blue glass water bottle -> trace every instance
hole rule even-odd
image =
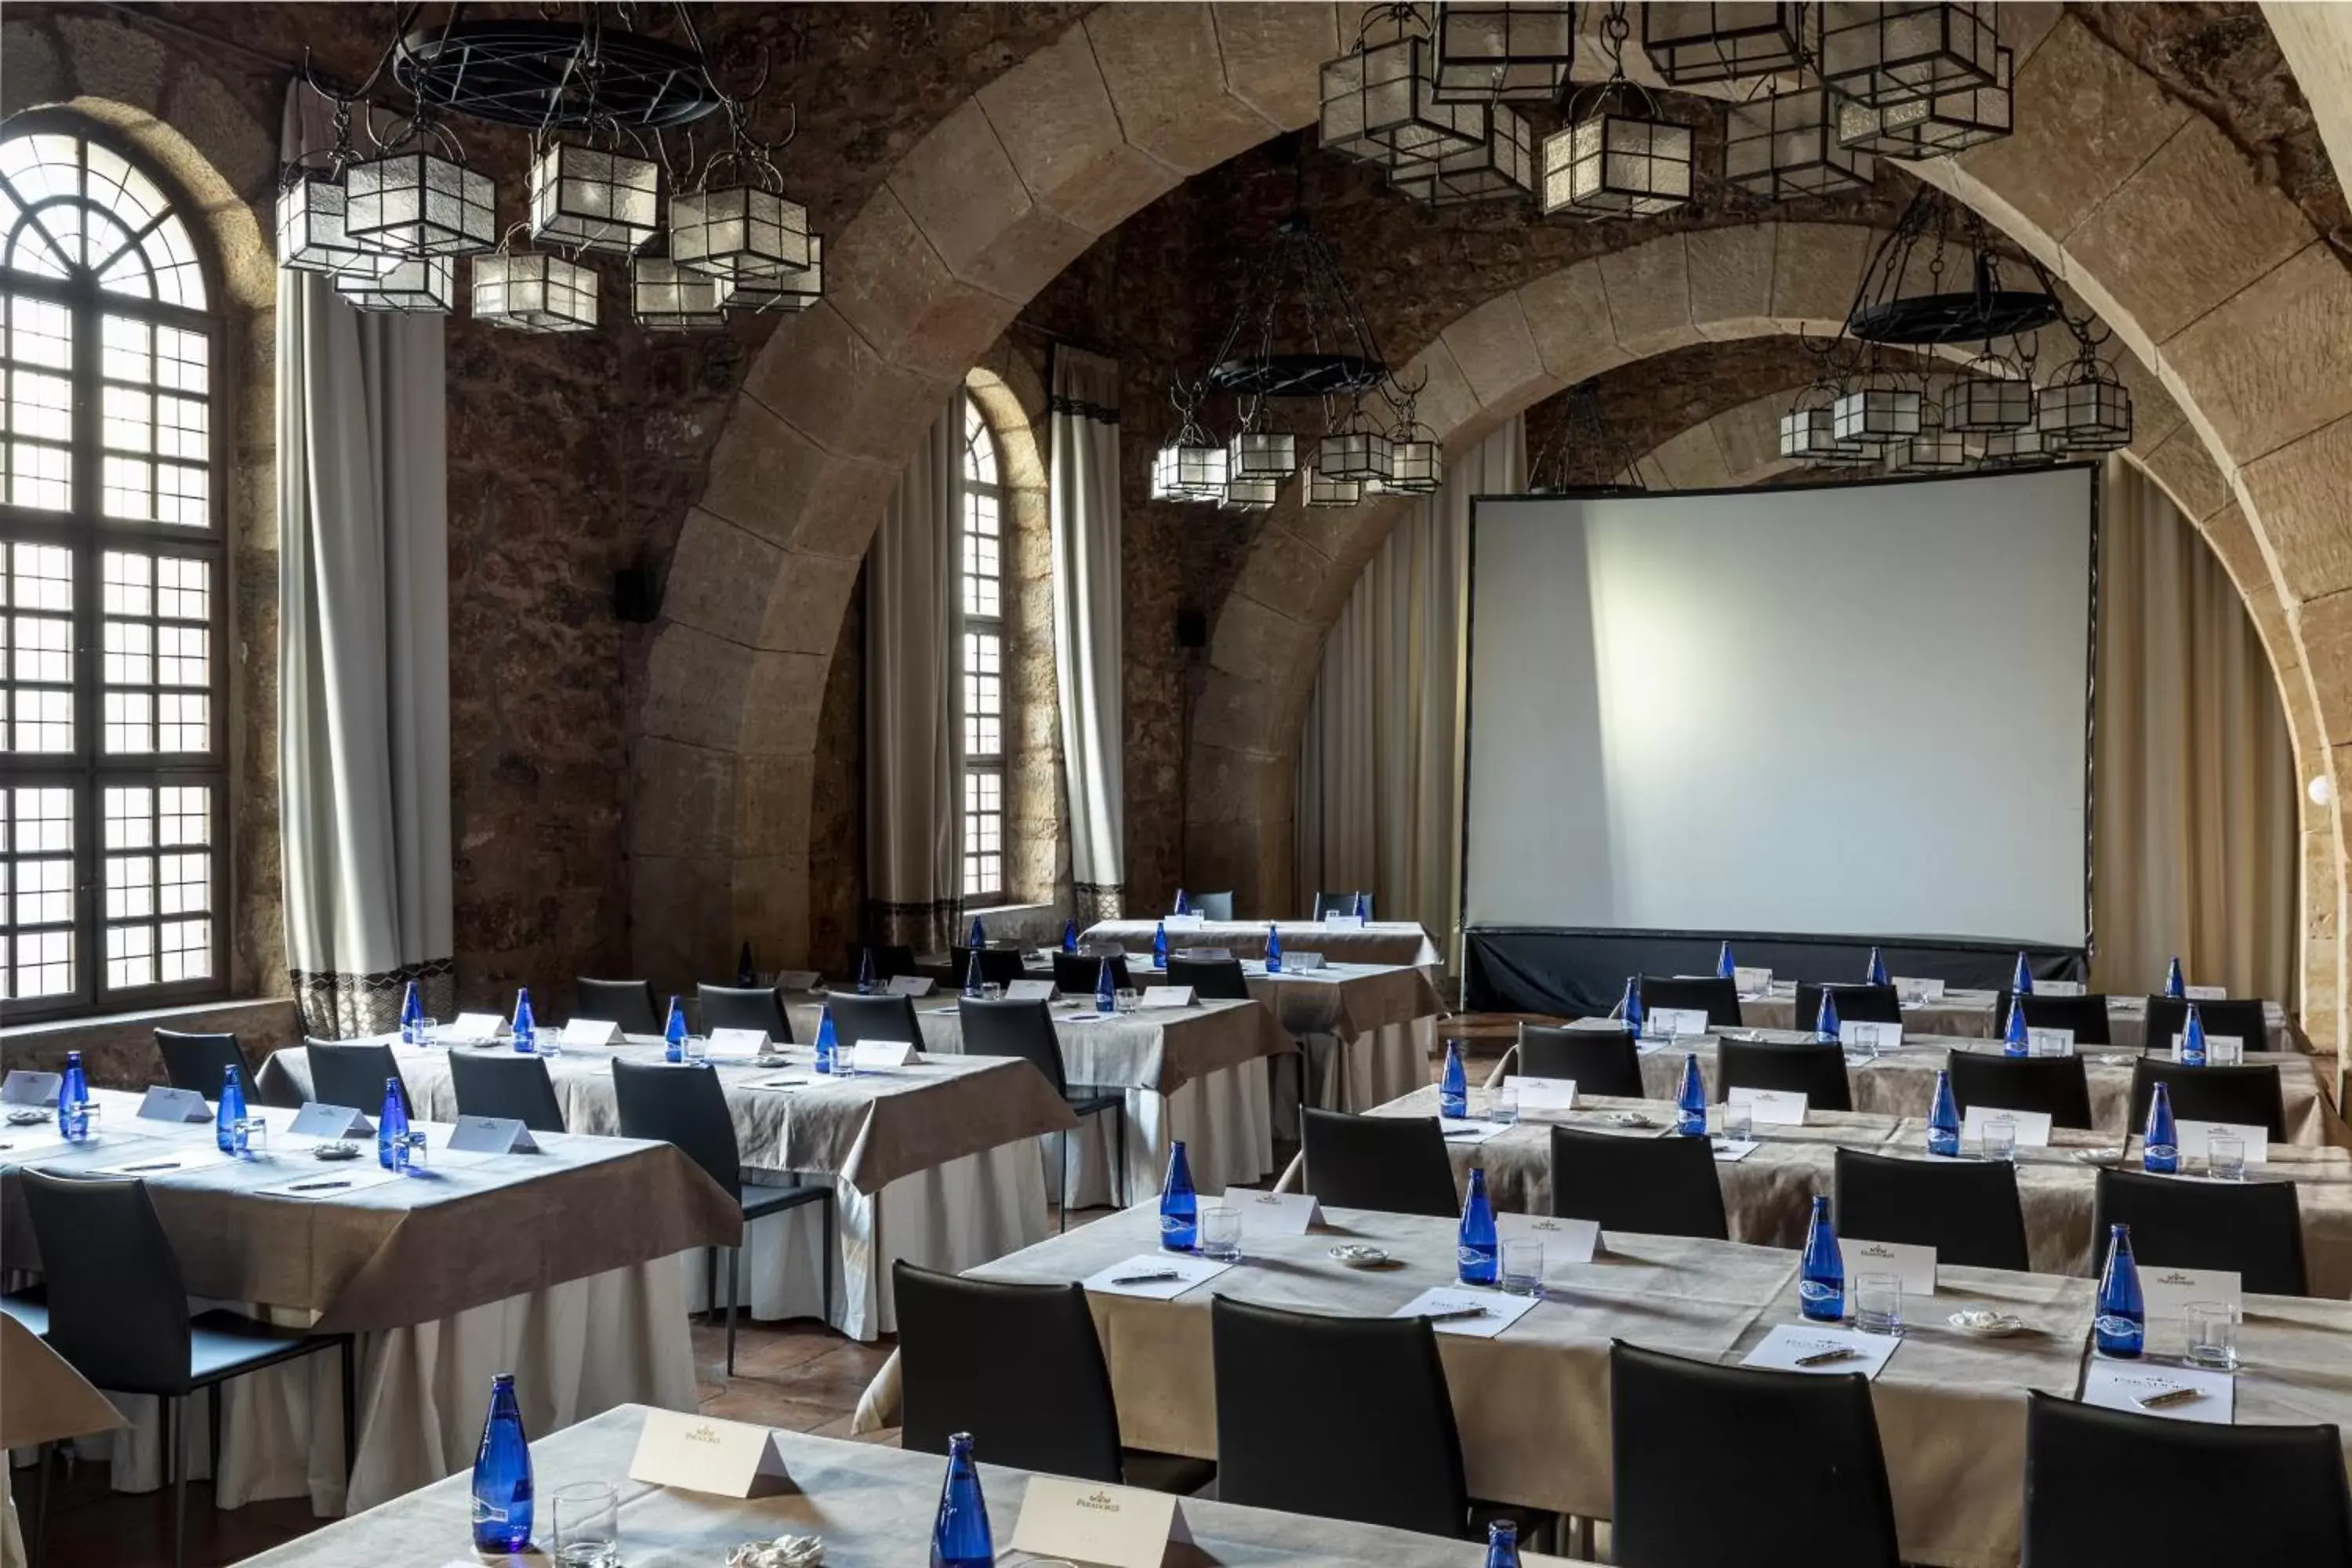
[[[1100,1015],[1112,1015],[1116,1009],[1116,979],[1111,958],[1106,955],[1099,963],[1096,996],[1097,1012]]]
[[[973,1457],[973,1439],[968,1432],[950,1435],[949,1461],[932,1540],[930,1568],[991,1568],[995,1557],[991,1529]]]
[[[738,987],[748,988],[755,985],[757,973],[754,964],[751,945],[747,940],[740,947],[735,982]]]
[[[215,1116],[216,1145],[220,1151],[242,1156],[247,1152],[247,1134],[242,1125],[247,1114],[240,1067],[230,1064],[224,1067],[224,1079]]]
[[[1152,966],[1155,971],[1164,971],[1167,966],[1169,948],[1164,921],[1155,922],[1155,931],[1152,946]]]
[[[471,1479],[473,1542],[478,1552],[516,1554],[529,1549],[532,1526],[534,1497],[530,1458],[510,1372],[494,1375],[489,1406]]]
[[[1883,986],[1890,984],[1887,972],[1880,948],[1874,945],[1871,949],[1866,967],[1865,983],[1874,986]]]
[[[1170,1161],[1160,1203],[1160,1239],[1163,1249],[1188,1252],[1196,1250],[1198,1203],[1183,1141],[1171,1142]]]
[[[2185,981],[2180,961],[2177,955],[2170,958],[2164,985],[2164,994],[2168,999],[2185,1000]]]
[[[2026,953],[2022,949],[2017,954],[2012,973],[2011,988],[2013,995],[2021,996],[2032,993],[2032,978]]]
[[[2121,1359],[2137,1359],[2144,1351],[2146,1326],[2144,1300],[2130,1243],[2128,1225],[2116,1223],[2110,1226],[2110,1243],[2097,1296],[2095,1327],[2095,1346],[2101,1354]]]
[[[1180,887],[1176,891],[1172,913],[1181,917],[1190,913],[1191,910],[1185,890]]]
[[[1832,989],[1825,986],[1822,990],[1815,1022],[1815,1031],[1819,1039],[1836,1043],[1841,1037],[1841,1024]]]
[[[1497,1283],[1498,1254],[1496,1229],[1483,1168],[1475,1166],[1470,1169],[1468,1185],[1458,1232],[1456,1269],[1462,1284],[1492,1287]]]
[[[1620,1016],[1624,1032],[1638,1037],[1643,1034],[1643,1010],[1641,995],[1639,975],[1627,977],[1620,1005]]]
[[[379,1163],[384,1169],[401,1172],[407,1168],[409,1153],[407,1142],[409,1119],[405,1101],[398,1078],[388,1078],[377,1121],[377,1141]]]
[[[1961,1119],[1951,1086],[1948,1070],[1938,1068],[1928,1125],[1927,1148],[1930,1154],[1956,1158],[1960,1152]]]
[[[983,924],[979,917],[973,916],[968,931],[967,945],[975,951],[984,947],[987,941]]]
[[[1720,944],[1716,973],[1718,978],[1736,979],[1737,966],[1731,944],[1727,940]]]
[[[2148,1173],[2168,1174],[2178,1173],[2179,1155],[2177,1129],[2167,1084],[2158,1079],[2154,1085],[2143,1138],[2143,1170]]]
[[[873,948],[869,945],[861,948],[859,967],[856,980],[856,993],[862,995],[875,994],[877,988],[876,967]]]
[[[836,1029],[828,1005],[821,1008],[820,1021],[814,1046],[814,1069],[818,1074],[828,1075],[834,1073],[838,1045]]]
[[[58,1078],[58,1131],[68,1143],[78,1143],[89,1135],[89,1074],[82,1070],[80,1051],[67,1051],[66,1070]]]
[[[975,946],[970,950],[962,992],[965,997],[979,998],[983,996],[984,979],[980,949]]]
[[[1801,1315],[1810,1321],[1842,1322],[1844,1315],[1844,1272],[1840,1250],[1832,1223],[1828,1196],[1814,1195],[1801,1268],[1800,1303]]]
[[[2179,1058],[2183,1065],[2200,1067],[2208,1065],[2207,1039],[2199,1005],[2191,1001],[2187,1006],[2186,1016],[2179,1050]]]
[[[1457,1042],[1449,1038],[1446,1044],[1439,1087],[1439,1102],[1441,1116],[1455,1119],[1466,1118],[1468,1113],[1466,1069],[1460,1054]]]
[[[530,1055],[536,1050],[535,1019],[526,987],[520,988],[510,1026],[514,1051]]]
[[[1268,973],[1278,973],[1282,972],[1282,951],[1277,926],[1269,921],[1265,948],[1265,967]]]
[[[1483,1568],[1520,1568],[1521,1561],[1518,1550],[1517,1524],[1509,1521],[1496,1521],[1489,1523],[1487,1529],[1487,1551]]]
[[[1359,890],[1355,896],[1353,909],[1354,917],[1360,921],[1369,924],[1371,919],[1371,905],[1370,897],[1368,892]]]
[[[2031,1055],[2030,1028],[2022,1010],[2022,993],[2012,995],[2003,1036],[2003,1055],[2013,1058],[2022,1058]]]
[[[1060,947],[1062,952],[1075,954],[1078,950],[1078,931],[1074,918],[1068,918],[1066,921],[1061,939]]]
[[[1680,1136],[1706,1137],[1707,1100],[1704,1080],[1696,1053],[1686,1053],[1680,1090],[1677,1100],[1679,1114],[1676,1130]]]
[[[664,1058],[667,1063],[679,1064],[684,1062],[686,1055],[685,1047],[688,1032],[680,995],[672,995],[664,1031],[665,1048]]]
[[[406,984],[400,1022],[401,1037],[404,1043],[415,1046],[428,1044],[431,1024],[425,1013],[417,983],[412,979]]]

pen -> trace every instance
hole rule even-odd
[[[1108,1282],[1114,1285],[1130,1285],[1168,1281],[1183,1278],[1180,1270],[1167,1269],[1159,1271],[1122,1277],[1116,1277]]]
[[[1849,1347],[1836,1347],[1812,1352],[1796,1358],[1794,1365],[1803,1367],[1829,1364],[1850,1359],[1859,1359],[1861,1352]]]
[[[1482,1306],[1467,1306],[1423,1315],[1427,1321],[1433,1323],[1479,1319],[1489,1315],[1489,1310]]]
[[[182,1163],[178,1159],[121,1167],[123,1173],[132,1173],[172,1169],[177,1167]]]
[[[347,1180],[334,1180],[294,1184],[287,1190],[294,1192],[303,1192],[325,1190],[347,1187],[352,1184]]]
[[[2166,1408],[2204,1397],[2203,1391],[2195,1388],[2183,1386],[2171,1388],[2137,1398],[2137,1403],[2141,1408],[2152,1410]]]

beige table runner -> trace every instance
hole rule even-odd
[[[1168,931],[1171,952],[1204,947],[1226,948],[1236,958],[1263,958],[1268,924],[1276,927],[1285,952],[1318,952],[1331,960],[1360,963],[1401,964],[1441,970],[1445,960],[1419,922],[1372,922],[1360,929],[1333,929],[1317,921],[1282,921],[1273,922],[1235,921]],[[1129,952],[1150,953],[1159,923],[1156,920],[1123,920],[1100,922],[1084,931],[1081,941],[1116,942]]]

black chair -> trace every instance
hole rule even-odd
[[[1198,997],[1203,1000],[1249,1000],[1250,994],[1243,964],[1239,959],[1204,959],[1185,957],[1171,953],[1167,962],[1166,977],[1170,984],[1192,986]]]
[[[2028,1028],[2071,1030],[2077,1048],[2110,1046],[2108,1001],[2104,994],[2053,997],[2029,992],[2023,998],[2022,1015]],[[2004,1037],[2011,994],[2005,990],[1999,996],[1992,1020],[1992,1033],[1995,1037]]]
[[[2295,1184],[2290,1182],[2200,1183],[2104,1168],[2098,1173],[2094,1211],[2095,1274],[2104,1274],[2110,1225],[2120,1223],[2129,1226],[2133,1256],[2141,1267],[2237,1270],[2244,1291],[2289,1296],[2308,1295],[2302,1227]]]
[[[982,982],[1004,986],[1027,977],[1024,956],[1018,948],[985,946],[978,949]],[[974,949],[961,944],[950,947],[950,988],[960,991],[966,982]]]
[[[1737,1563],[1749,1568],[1895,1568],[1900,1562],[1893,1505],[1867,1378],[1862,1375],[1769,1371],[1696,1362],[1613,1342],[1611,1353],[1612,1449],[1613,1461],[1612,1560],[1624,1568],[1684,1568],[1689,1564]]]
[[[2155,1083],[2165,1081],[2175,1118],[2265,1127],[2269,1142],[2285,1142],[2284,1105],[2280,1069],[2274,1063],[2222,1067],[2195,1067],[2144,1056],[2135,1060],[2128,1130],[2136,1133],[2144,1130]]]
[[[1524,1024],[1518,1026],[1518,1073],[1523,1076],[1573,1079],[1580,1096],[1594,1095],[1636,1099],[1644,1098],[1638,1047],[1633,1037],[1621,1031],[1564,1028]]]
[[[1641,982],[1643,1009],[1704,1010],[1710,1027],[1739,1027],[1743,1022],[1736,983],[1729,977],[1643,977]]]
[[[1318,922],[1330,914],[1348,915],[1353,913],[1357,900],[1360,897],[1364,900],[1368,913],[1376,906],[1373,897],[1370,892],[1318,892],[1315,896],[1313,919]]]
[[[1809,1110],[1846,1112],[1852,1109],[1851,1091],[1842,1047],[1826,1041],[1786,1043],[1725,1039],[1717,1045],[1719,1087],[1727,1100],[1731,1088],[1748,1088],[1806,1093]]]
[[[1133,984],[1125,955],[1097,955],[1086,953],[1068,953],[1056,951],[1052,957],[1055,984],[1057,990],[1068,995],[1091,996],[1097,994],[1101,967],[1107,962],[1111,965],[1114,991],[1131,988]]]
[[[418,1113],[415,1102],[397,1068],[390,1047],[378,1042],[335,1042],[309,1039],[305,1048],[311,1079],[310,1101],[353,1109],[373,1119],[383,1105],[388,1080],[398,1084],[404,1107],[413,1120]]]
[[[881,994],[862,995],[840,992],[827,993],[826,1005],[835,1026],[837,1047],[845,1051],[862,1041],[903,1042],[922,1048],[923,1038],[911,997]]]
[[[216,1467],[220,1455],[220,1386],[242,1375],[331,1349],[341,1353],[344,1450],[347,1470],[356,1448],[356,1352],[349,1334],[310,1334],[250,1320],[229,1310],[211,1310],[191,1317],[180,1266],[142,1182],[63,1179],[28,1168],[19,1173],[47,1285],[48,1345],[94,1385],[112,1392],[156,1396],[163,1404],[164,1466],[173,1487],[173,1563],[184,1563],[186,1489],[189,1468],[188,1397],[209,1389],[211,1456]],[[42,1452],[44,1496],[50,1449]]]
[[[2084,1062],[2081,1057],[2010,1058],[1995,1050],[1953,1049],[1948,1053],[1947,1065],[1955,1099],[1963,1117],[1972,1104],[1999,1110],[2039,1111],[2050,1115],[2053,1127],[2093,1130]]]
[[[1902,1025],[1904,1021],[1898,994],[1893,985],[1799,983],[1794,995],[1793,1028],[1805,1031],[1812,1031],[1818,1019],[1822,994],[1825,990],[1832,994],[1839,1021]]]
[[[1604,1232],[1676,1236],[1728,1240],[1727,1219],[1709,1140],[1696,1137],[1630,1137],[1555,1126],[1551,1131],[1551,1211],[1555,1216],[1593,1220]]]
[[[2264,1049],[2268,1044],[2266,1011],[2263,1001],[2251,999],[2223,999],[2196,1002],[2206,1035],[2237,1037],[2247,1054]],[[2173,1048],[2174,1037],[2185,1031],[2189,1002],[2151,995],[2147,1000],[2144,1048],[2152,1053],[2168,1052]]]
[[[1017,1058],[1030,1062],[1080,1118],[1108,1111],[1113,1116],[1112,1170],[1115,1203],[1123,1208],[1125,1149],[1124,1091],[1118,1088],[1073,1087],[1066,1080],[1066,1069],[1047,1003],[1041,1000],[990,1000],[964,997],[959,1003],[962,1051],[969,1056]],[[1062,1134],[1061,1163],[1063,1185],[1060,1228],[1066,1229],[1072,1189],[1067,1131]]]
[[[459,1115],[520,1121],[532,1132],[562,1133],[568,1130],[544,1059],[535,1054],[458,1048],[447,1052],[453,1089]]]
[[[1838,1235],[1847,1238],[1934,1247],[1940,1263],[2021,1271],[2031,1268],[2013,1164],[2005,1161],[1953,1163],[1882,1156],[1840,1147],[1835,1152],[1833,1213]]]
[[[2107,1409],[2029,1390],[2021,1568],[2136,1568],[2193,1563],[2309,1564],[2352,1563],[2352,1489],[2347,1489],[2342,1436],[2336,1426],[2212,1425]],[[2126,1505],[2118,1496],[2118,1478],[2128,1478],[2128,1491],[2153,1506]]]
[[[249,1106],[257,1101],[254,1078],[233,1033],[185,1033],[159,1029],[153,1034],[170,1087],[200,1093],[209,1100],[217,1100],[225,1085],[226,1069],[235,1067]]]
[[[1234,920],[1234,893],[1231,890],[1196,894],[1191,897],[1192,909],[1208,922],[1231,922]]]
[[[1362,1116],[1308,1107],[1303,1109],[1302,1150],[1306,1190],[1326,1205],[1444,1217],[1458,1216],[1461,1209],[1450,1157],[1437,1119]]]
[[[716,1070],[709,1066],[614,1060],[614,1086],[622,1137],[671,1142],[738,1202],[746,1225],[766,1215],[810,1204],[819,1205],[823,1229],[823,1320],[830,1323],[835,1219],[826,1184],[787,1187],[747,1186],[741,1182],[740,1147],[726,1099]],[[740,1247],[726,1248],[726,1369],[733,1375]]]
[[[1426,1321],[1325,1317],[1248,1305],[1220,1294],[1211,1303],[1220,1501],[1460,1538],[1467,1526],[1469,1504],[1457,1428],[1433,1331]]]
[[[609,980],[583,977],[575,979],[575,1016],[585,1018],[605,1020],[617,1024],[623,1033],[646,1036],[662,1034],[666,1022],[649,979]]]
[[[758,1029],[772,1042],[790,1045],[793,1038],[788,1014],[779,991],[772,987],[737,987],[698,983],[697,1011],[705,1035],[719,1028]]]
[[[1122,1448],[1112,1386],[1083,1286],[985,1282],[927,1270],[898,1258],[891,1267],[900,1361],[902,1448],[944,1456],[952,1433],[981,1432],[992,1462],[1075,1479],[1187,1494],[1212,1478],[1215,1468],[1204,1461]]]
[[[854,942],[847,949],[848,973],[853,977],[859,976],[866,955],[870,952],[873,957],[876,980],[882,981],[916,974],[918,971],[912,946],[906,944],[873,944]]]

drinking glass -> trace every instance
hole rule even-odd
[[[708,1036],[688,1034],[683,1043],[683,1055],[687,1065],[704,1065],[708,1059]]]
[[[1983,1159],[2014,1163],[2016,1155],[2017,1133],[2013,1119],[2003,1116],[1987,1118],[1982,1125]]]
[[[1490,1091],[1488,1119],[1496,1122],[1514,1124],[1518,1119],[1518,1094],[1516,1086],[1502,1085]]]
[[[2228,1303],[2191,1302],[2184,1305],[2187,1360],[2193,1365],[2233,1372],[2238,1364],[2236,1315]]]
[[[1503,1292],[1506,1296],[1542,1296],[1544,1269],[1543,1244],[1530,1236],[1503,1243],[1502,1270]]]
[[[2208,1065],[2220,1067],[2243,1065],[2243,1041],[2234,1037],[2208,1037]]]
[[[1234,1207],[1220,1205],[1202,1208],[1198,1216],[1198,1247],[1201,1255],[1214,1261],[1232,1262],[1240,1258],[1239,1239],[1241,1227],[1241,1212]]]
[[[1118,991],[1115,1000],[1116,1012],[1122,1014],[1132,1014],[1139,1009],[1139,992],[1132,987]]]
[[[984,1001],[994,1001],[1002,999],[1004,989],[1000,983],[989,981],[982,983],[982,996]]]
[[[1891,1274],[1873,1273],[1857,1276],[1853,1286],[1854,1326],[1860,1331],[1876,1334],[1900,1335],[1903,1331],[1902,1285],[1899,1277]]]
[[[1753,1139],[1753,1121],[1752,1108],[1747,1103],[1726,1103],[1722,1115],[1722,1131],[1724,1138],[1729,1142],[1748,1142]]]
[[[557,1489],[552,1499],[554,1560],[561,1568],[616,1568],[620,1561],[617,1492],[613,1485],[598,1482],[569,1484]]]
[[[259,1116],[248,1116],[233,1122],[232,1129],[241,1153],[247,1158],[266,1159],[268,1154],[268,1124]]]
[[[2242,1182],[2245,1177],[2247,1152],[2244,1139],[2233,1135],[2215,1134],[2208,1140],[2208,1174],[2216,1181]]]
[[[405,1168],[410,1174],[422,1173],[426,1164],[426,1134],[421,1131],[413,1130],[400,1137],[399,1141],[406,1149]]]

